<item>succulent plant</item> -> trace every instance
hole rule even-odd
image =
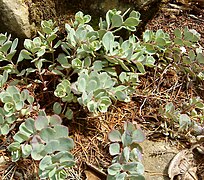
[[[111,101],[111,99],[109,97],[109,92],[113,87],[115,83],[111,77],[105,72],[100,73],[93,71],[92,71],[89,75],[87,71],[82,72],[79,77],[76,85],[78,91],[82,94],[82,96],[78,98],[79,103],[84,106],[87,106],[89,111],[91,112],[95,112],[97,109],[102,112],[106,112],[108,107],[112,104]]]
[[[68,137],[69,133],[68,128],[62,125],[62,121],[60,117],[56,115],[48,116],[42,116],[40,115],[35,118],[37,119],[28,118],[20,125],[19,130],[14,136],[14,142],[9,145],[8,149],[11,153],[12,157],[12,161],[18,161],[21,157],[25,158],[31,155],[32,159],[36,160],[40,160],[39,167],[39,174],[40,178],[60,179],[63,174],[63,169],[69,167],[73,166],[75,163],[74,158],[70,151],[74,148],[74,143],[72,139]]]
[[[5,136],[9,132],[11,127],[16,120],[22,116],[24,116],[29,115],[29,114],[34,107],[33,105],[34,99],[35,98],[31,95],[30,95],[29,91],[25,89],[22,91],[20,91],[17,87],[13,86],[8,86],[6,90],[2,90],[0,93],[0,100],[3,104],[3,107],[0,107],[0,134],[4,134]]]
[[[9,72],[5,71],[1,74],[3,75],[0,75],[0,88],[2,88],[7,81],[8,79],[8,73]]]
[[[188,102],[183,103],[183,106],[180,111],[180,109],[176,109],[173,103],[171,102],[166,104],[164,108],[160,108],[160,114],[166,119],[167,119],[171,120],[170,125],[172,125],[175,127],[177,127],[179,132],[181,131],[186,132],[191,132],[192,135],[197,135],[195,136],[202,134],[203,132],[202,122],[204,121],[204,105],[203,100],[198,97],[193,97],[195,98],[191,98]],[[166,135],[169,135],[169,132],[166,132]],[[198,122],[200,121],[201,123]]]
[[[55,91],[54,92],[55,96],[63,99],[61,100],[64,102],[72,102],[72,101],[74,97],[72,92],[71,91],[71,84],[68,80],[64,79],[66,80],[62,80],[62,82],[58,84]]]
[[[109,149],[110,155],[114,156],[113,160],[112,161],[112,165],[109,166],[108,171],[108,180],[127,179],[144,179],[143,172],[144,174],[144,168],[141,162],[142,157],[141,150],[142,150],[139,144],[145,140],[145,135],[143,131],[139,128],[137,128],[134,124],[129,122],[125,122],[124,127],[124,129],[117,130],[113,130],[109,133],[108,137],[111,142]]]
[[[7,62],[3,64],[5,65],[1,65],[0,69],[0,73],[3,70],[8,72],[9,73],[18,73],[18,71],[15,64],[12,62],[12,58],[13,58],[17,51],[16,48],[18,43],[18,39],[17,38],[12,41],[11,40],[11,35],[7,36],[7,33],[4,34],[0,33],[0,62]]]

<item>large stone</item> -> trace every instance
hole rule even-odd
[[[145,140],[142,144],[141,142],[141,146],[143,150],[143,163],[145,171],[145,179],[148,180],[169,180],[168,174],[168,170],[169,164],[174,156],[180,151],[175,147],[177,146],[172,146],[169,142],[159,141],[160,142],[155,141]]]
[[[10,33],[14,36],[21,38],[29,38],[33,35],[37,33],[40,28],[41,21],[44,20],[52,19],[57,22],[57,26],[58,25],[64,26],[64,22],[66,22],[69,18],[74,16],[74,14],[80,10],[86,14],[90,14],[94,22],[99,20],[99,17],[104,17],[106,13],[109,9],[115,9],[120,10],[123,12],[129,8],[132,10],[138,10],[141,14],[142,22],[138,28],[138,32],[144,27],[148,20],[152,18],[155,13],[158,9],[161,0],[106,0],[43,0],[0,0],[0,21],[1,25],[0,28],[0,32],[6,32]]]
[[[31,37],[31,26],[29,22],[29,16],[28,7],[24,4],[22,0],[0,0],[0,21],[1,25],[0,28],[0,32],[7,32],[12,34],[17,37],[22,38],[27,38]]]

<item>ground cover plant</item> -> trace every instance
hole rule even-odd
[[[58,39],[58,29],[53,21],[42,21],[41,30],[35,38],[25,40],[23,49],[17,54],[18,39],[11,40],[11,36],[6,34],[0,34],[0,61],[1,65],[0,86],[0,132],[2,137],[6,138],[11,137],[10,142],[6,142],[7,149],[13,162],[18,162],[22,159],[30,158],[38,162],[38,176],[42,179],[66,179],[69,175],[66,170],[75,165],[75,158],[72,152],[74,148],[73,135],[70,135],[67,122],[75,118],[77,107],[81,106],[84,112],[90,112],[95,117],[107,112],[117,102],[129,103],[136,92],[136,88],[142,84],[142,80],[148,73],[157,69],[163,72],[171,68],[175,72],[187,78],[187,83],[204,80],[203,67],[204,61],[203,48],[198,42],[201,35],[194,30],[186,28],[180,30],[176,28],[173,39],[161,29],[155,32],[147,29],[143,34],[141,40],[133,33],[140,22],[140,13],[135,11],[121,13],[116,10],[108,10],[104,21],[101,17],[97,30],[89,24],[91,17],[80,12],[76,13],[75,18],[70,24],[65,24],[66,35],[65,39]],[[111,142],[109,148],[110,154],[114,158],[107,168],[107,179],[143,179],[144,168],[141,162],[141,156],[142,150],[139,144],[145,140],[145,134],[134,121],[124,123],[124,128],[113,127],[108,135]],[[199,98],[193,98],[188,102],[184,102],[181,108],[176,110],[172,102],[165,103],[161,105],[160,113],[165,122],[164,130],[168,131],[169,127],[179,128],[180,132],[191,131],[193,135],[203,134],[204,109],[203,100]],[[52,98],[48,109],[42,109],[42,105],[48,95]],[[126,29],[129,34],[128,39],[123,39],[120,33],[120,29]],[[34,86],[39,87],[36,92]]]

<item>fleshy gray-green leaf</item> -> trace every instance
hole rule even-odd
[[[24,144],[26,145],[22,145],[21,150],[22,148],[22,153],[24,158],[28,157],[31,153],[32,149],[32,146],[28,144]]]
[[[63,138],[66,137],[64,138],[68,137],[68,132],[69,134],[68,129],[66,126],[60,125],[55,125],[53,129],[55,130],[55,139]]]
[[[47,127],[45,128],[44,128],[41,130],[39,134],[42,139],[47,143],[51,140],[55,139],[55,134],[56,134],[54,130],[52,128],[48,127]]]
[[[65,117],[69,120],[71,120],[73,117],[73,112],[68,106],[67,109],[65,113]]]
[[[132,17],[127,18],[124,22],[124,25],[127,26],[138,26],[138,25],[140,22],[140,20],[136,18]]]
[[[58,151],[69,151],[73,149],[74,148],[74,144],[73,139],[69,138],[59,138],[61,139],[57,139],[59,140],[59,144]]]
[[[197,57],[196,58],[196,59],[199,63],[204,64],[204,55],[202,53],[198,53]]]
[[[35,121],[35,126],[36,130],[41,130],[49,125],[49,122],[47,117],[45,116],[38,116],[36,120]]]
[[[120,27],[122,25],[123,21],[123,19],[121,15],[114,14],[116,15],[113,15],[111,19],[112,25],[112,27]]]
[[[39,168],[43,171],[44,170],[49,166],[52,164],[51,156],[48,155],[46,156],[41,160],[39,164]]]
[[[53,110],[55,114],[60,114],[62,110],[62,108],[59,102],[55,102],[53,106]]]
[[[78,89],[80,92],[84,92],[86,89],[86,82],[85,78],[80,78],[78,81],[77,86],[78,84]]]
[[[123,132],[125,133],[123,133],[121,138],[122,140],[123,145],[124,147],[128,146],[132,144],[132,138],[130,132],[126,131]]]
[[[0,133],[4,135],[8,134],[10,129],[9,125],[8,124],[4,124],[4,125],[0,127]]]
[[[52,140],[48,142],[45,146],[45,151],[50,154],[53,153],[58,150],[59,144],[58,140]]]
[[[30,137],[26,134],[22,132],[17,132],[13,137],[14,140],[19,142],[20,143],[21,143],[28,140],[29,138]]]
[[[102,43],[107,53],[108,52],[112,52],[113,51],[114,39],[114,35],[110,32],[109,31],[107,32],[106,33],[103,37],[102,39]]]
[[[112,143],[111,145],[110,143],[109,149],[110,155],[114,156],[115,155],[119,154],[120,152],[120,144],[118,143]]]
[[[122,167],[121,164],[117,163],[112,164],[110,167],[109,165],[108,172],[109,175],[114,175],[118,174],[121,170]]]
[[[138,130],[133,131],[132,138],[133,138],[133,142],[140,143],[144,141],[145,139],[145,133],[140,129],[136,129]]]
[[[129,161],[130,153],[130,148],[129,147],[125,147],[123,150],[122,155],[124,158],[126,163],[127,162]]]
[[[43,158],[44,156],[45,155],[40,153],[43,152],[45,148],[45,145],[36,143],[33,143],[32,146],[33,149],[31,153],[31,157],[35,160],[39,160]]]
[[[49,121],[50,125],[61,125],[62,121],[63,120],[59,117],[61,116],[55,115],[53,115],[49,117]]]
[[[108,135],[109,140],[112,142],[121,142],[121,133],[117,130],[112,130]]]

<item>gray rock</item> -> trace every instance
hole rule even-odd
[[[139,10],[142,15],[141,17],[142,21],[140,24],[141,27],[145,26],[146,22],[154,15],[158,8],[158,4],[161,0],[109,0],[62,0],[58,1],[54,0],[43,0],[39,1],[25,0],[0,0],[0,21],[1,25],[0,28],[0,32],[7,32],[11,34],[16,37],[24,39],[25,38],[29,38],[36,33],[40,26],[40,22],[43,20],[53,19],[58,22],[64,22],[64,17],[66,18],[71,15],[80,10],[86,14],[90,14],[93,19],[99,19],[99,17],[104,17],[106,13],[109,9],[114,9],[120,10],[124,12],[129,8],[132,10]],[[141,26],[143,22],[144,26]]]
[[[169,180],[168,175],[168,167],[171,160],[179,151],[176,147],[177,146],[172,146],[169,142],[161,141],[158,142],[156,141],[145,140],[144,142],[140,144],[143,150],[143,163],[145,171],[145,179],[148,180]]]
[[[24,4],[22,0],[0,0],[0,21],[1,25],[0,28],[0,32],[7,32],[12,34],[17,37],[22,38],[30,38],[31,36],[31,26],[29,22],[29,16],[28,7]]]

